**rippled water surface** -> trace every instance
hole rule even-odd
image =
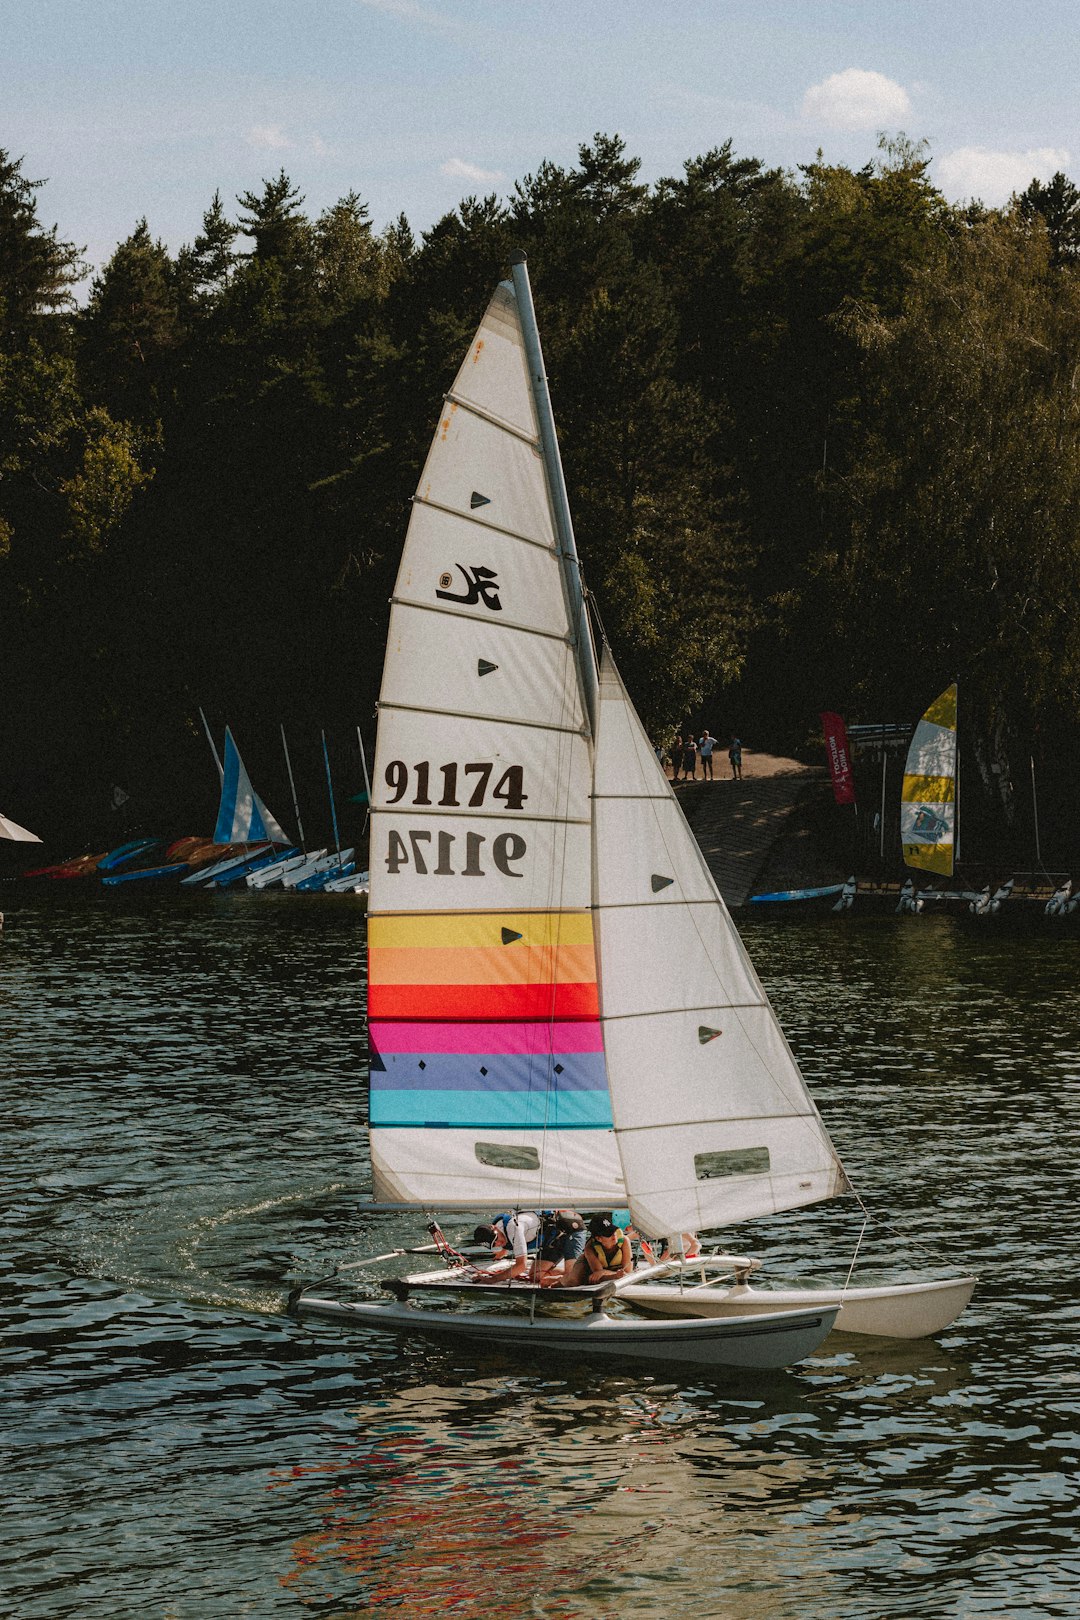
[[[1080,939],[969,932],[953,918],[847,919],[747,927],[746,938],[841,1152],[874,1218],[863,1247],[868,1261],[974,1268],[981,1281],[971,1308],[940,1340],[889,1344],[837,1339],[790,1373],[716,1376],[527,1359],[293,1323],[281,1310],[288,1286],[368,1249],[424,1234],[399,1216],[356,1218],[356,1196],[366,1184],[362,920],[352,901],[286,896],[129,896],[9,892],[0,949],[3,1435],[0,1612],[24,1619],[358,1615],[757,1617],[1072,1616],[1080,1611],[1080,1561],[1076,1549],[1080,1411],[1077,1295]],[[847,1201],[730,1234],[780,1268],[842,1276],[862,1219]]]

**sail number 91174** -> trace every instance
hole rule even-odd
[[[391,807],[407,799],[412,805],[456,808],[464,805],[478,809],[488,800],[499,801],[506,810],[522,810],[527,796],[523,790],[523,766],[509,766],[487,792],[497,766],[491,761],[463,763],[451,762],[437,766],[433,774],[430,761],[422,761],[410,768],[403,760],[391,760],[384,773],[388,793],[386,804]],[[431,796],[441,788],[439,797]]]

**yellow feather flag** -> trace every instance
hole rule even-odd
[[[956,827],[957,715],[957,687],[955,682],[934,700],[917,725],[907,756],[901,794],[900,827],[905,865],[949,876],[953,874]]]

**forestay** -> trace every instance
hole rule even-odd
[[[957,719],[957,687],[954,683],[935,700],[917,725],[907,756],[901,794],[900,827],[905,865],[949,876],[953,874],[956,826]]]
[[[370,1135],[376,1193],[383,1198],[444,1208],[507,1203],[607,1205],[624,1201],[601,1038],[591,904],[591,748],[514,289],[498,288],[445,404],[418,488],[394,594],[381,692],[372,815],[369,912]]]
[[[829,1198],[848,1190],[846,1177],[760,982],[606,649],[601,664],[595,768],[594,883],[603,1027],[614,1118],[631,1211],[639,1229],[652,1235],[700,1230]]]

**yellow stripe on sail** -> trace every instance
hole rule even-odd
[[[957,685],[954,683],[937,698],[924,714],[923,720],[928,723],[955,730],[957,722]]]
[[[915,774],[904,774],[901,797],[903,803],[950,803],[955,801],[955,778],[950,776]]]
[[[519,935],[522,944],[539,947],[593,945],[593,916],[587,911],[524,913],[421,913],[372,916],[368,922],[368,945],[373,948],[400,948],[487,947],[500,944],[504,930]]]
[[[903,845],[903,859],[907,866],[931,871],[948,876],[952,876],[954,851],[951,843],[934,845]]]

